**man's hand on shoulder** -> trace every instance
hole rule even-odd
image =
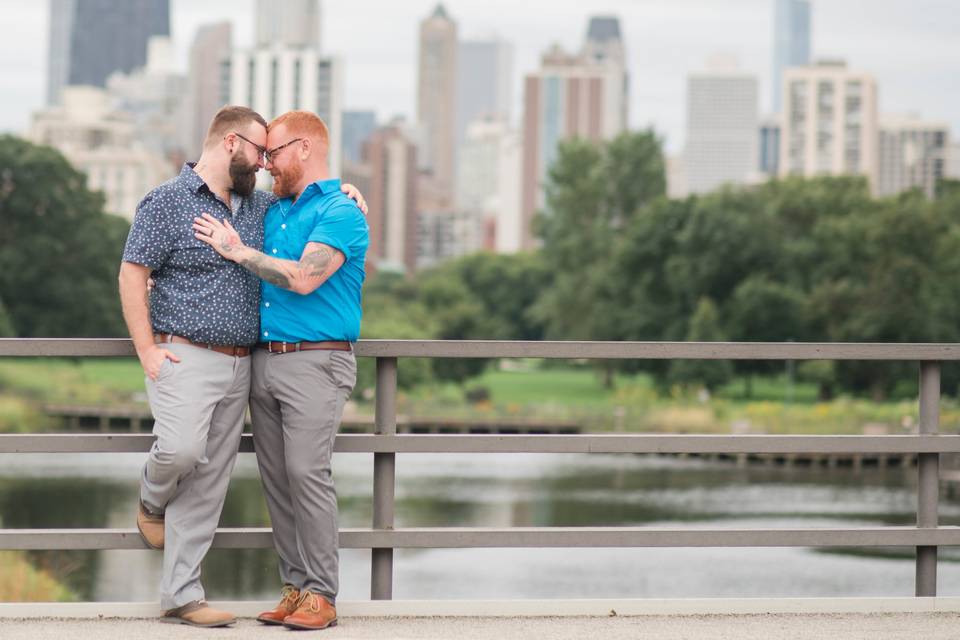
[[[352,184],[346,183],[341,185],[341,191],[350,198],[355,201],[358,206],[365,216],[368,212],[368,207],[366,202],[358,188]]]

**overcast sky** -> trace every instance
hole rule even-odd
[[[773,0],[486,0],[446,0],[445,5],[458,24],[461,39],[497,36],[514,43],[514,120],[519,119],[521,75],[537,68],[540,54],[553,41],[573,50],[582,43],[589,14],[613,14],[620,18],[631,76],[630,123],[633,128],[653,125],[667,141],[668,150],[679,151],[684,139],[686,74],[702,69],[707,58],[715,53],[736,54],[742,67],[760,78],[762,114],[769,108]],[[879,84],[881,112],[919,112],[924,118],[949,122],[955,139],[960,136],[960,0],[813,0],[813,56],[846,59],[851,67],[874,74]],[[323,5],[323,44],[325,51],[340,55],[346,63],[346,108],[374,108],[383,120],[400,113],[409,117],[415,110],[416,64],[418,22],[432,10],[436,0],[326,0]],[[0,47],[0,131],[22,132],[28,125],[31,111],[43,106],[48,38],[48,3],[43,0],[0,0],[3,31]],[[187,50],[199,24],[228,19],[235,23],[235,45],[249,45],[253,38],[253,0],[171,0],[173,35],[181,65],[185,68]]]

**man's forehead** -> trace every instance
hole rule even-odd
[[[267,133],[264,126],[257,122],[252,122],[247,128],[247,132],[246,134],[252,141],[261,146],[265,146],[267,138]]]
[[[284,122],[271,127],[267,135],[267,139],[270,147],[276,146],[278,144],[282,144],[287,136],[287,128]]]

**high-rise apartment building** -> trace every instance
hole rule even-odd
[[[222,72],[229,74],[229,97],[224,103],[248,106],[262,115],[268,122],[286,111],[295,110],[307,110],[315,113],[324,120],[330,132],[328,161],[331,175],[339,175],[340,170],[342,130],[343,66],[339,58],[322,56],[317,50],[278,46],[271,48],[235,51],[225,65],[229,66]]]
[[[566,139],[579,138],[595,141],[611,139],[626,129],[625,110],[625,86],[623,68],[614,64],[599,64],[588,56],[568,54],[555,45],[542,56],[541,69],[526,76],[524,86],[522,199],[521,204],[523,220],[521,246],[526,249],[533,247],[532,223],[535,213],[544,207],[544,185],[549,167],[556,159],[559,144]]]
[[[139,132],[133,115],[115,110],[111,105],[111,98],[104,89],[87,86],[70,86],[63,89],[61,104],[34,113],[28,137],[32,142],[55,147],[78,170],[86,174],[88,188],[105,194],[105,211],[132,220],[138,203],[148,191],[176,174],[176,168],[161,155],[146,148],[139,140]]]
[[[363,158],[369,174],[369,191],[365,194],[369,207],[370,245],[367,256],[375,269],[413,273],[417,265],[417,194],[418,186],[417,147],[405,134],[400,126],[391,125],[380,129],[373,133],[364,145]]]
[[[811,9],[809,0],[774,0],[773,51],[771,108],[773,114],[779,114],[782,108],[782,83],[783,73],[786,68],[809,65],[811,57]]]
[[[850,70],[841,61],[821,61],[811,66],[788,68],[784,75],[780,146],[779,175],[863,175],[869,179],[873,189],[877,188],[878,154],[877,84],[871,75]]]
[[[48,65],[47,104],[59,104],[63,87],[70,85],[84,85],[105,87],[107,79],[114,71],[129,72],[145,65],[147,57],[147,44],[150,36],[170,36],[170,19],[169,0],[51,0]]]
[[[881,196],[893,195],[914,188],[919,188],[931,198],[935,195],[937,182],[946,177],[949,151],[949,126],[945,123],[924,121],[915,114],[901,116],[885,115],[880,118],[879,131],[879,163],[877,193]]]
[[[703,193],[711,191],[724,184],[743,184],[755,180],[758,150],[758,82],[756,76],[736,71],[733,64],[720,68],[688,76],[685,164],[689,193]]]
[[[320,0],[257,0],[256,9],[256,36],[255,47],[260,48],[270,48],[278,46],[321,50],[321,20],[322,12]]]

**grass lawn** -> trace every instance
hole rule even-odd
[[[448,383],[430,383],[398,394],[398,409],[402,414],[420,416],[532,418],[573,421],[590,430],[633,430],[687,433],[728,433],[732,432],[839,434],[860,434],[866,429],[891,433],[909,433],[916,423],[917,401],[891,401],[878,403],[865,399],[842,397],[826,403],[817,402],[815,385],[798,383],[788,384],[784,375],[752,379],[750,397],[746,397],[747,381],[738,378],[709,398],[679,389],[659,390],[649,374],[617,375],[612,388],[605,387],[599,373],[588,366],[544,367],[540,360],[515,360],[500,368],[491,366],[485,373],[462,386]],[[41,407],[46,403],[125,404],[143,401],[143,375],[136,358],[34,359],[0,358],[0,432],[44,430],[47,426]],[[948,433],[960,431],[960,409],[954,399],[944,398],[941,407],[941,430]],[[359,402],[359,412],[373,413],[372,401]],[[471,402],[466,399],[466,392],[473,390]]]

